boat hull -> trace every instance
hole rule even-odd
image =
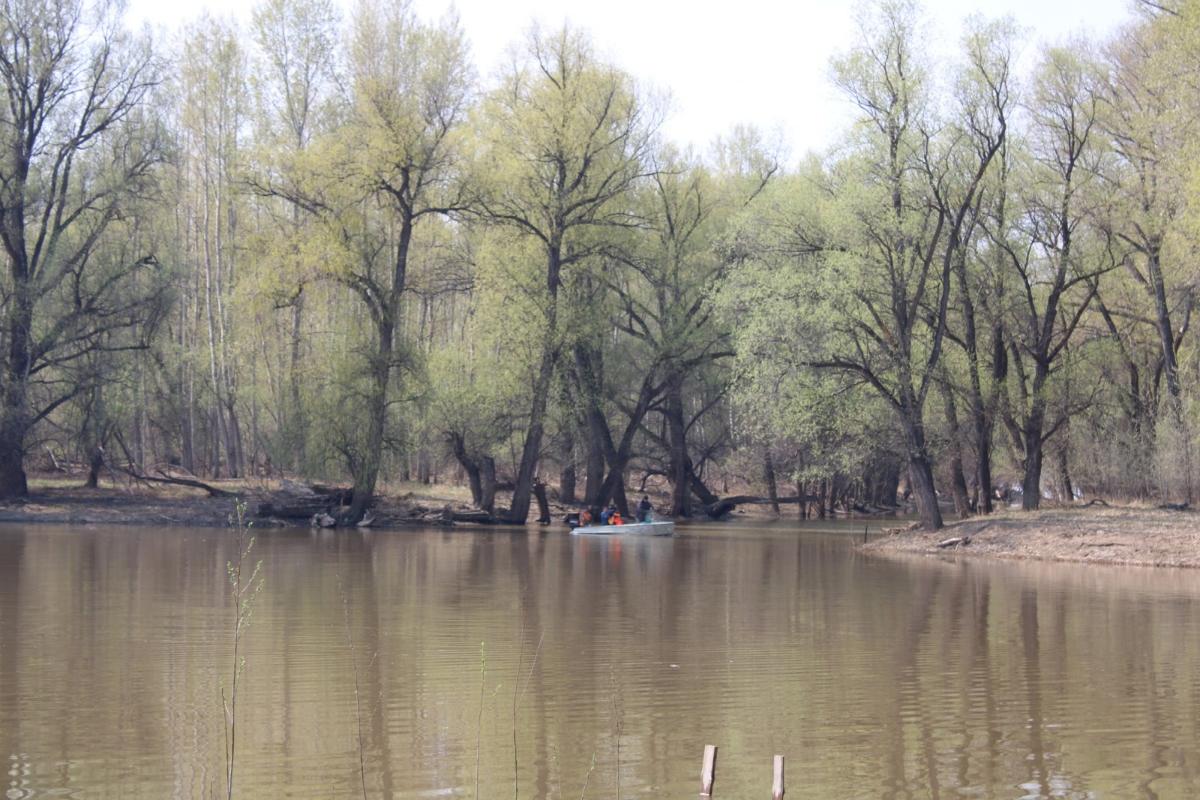
[[[672,536],[674,532],[674,521],[656,521],[645,523],[631,523],[619,525],[605,525],[601,526],[593,525],[572,528],[571,533],[575,535],[624,536]]]

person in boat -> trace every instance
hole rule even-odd
[[[644,523],[651,521],[652,506],[647,495],[643,495],[637,506],[637,522]]]
[[[594,518],[590,509],[583,509],[578,516],[578,525],[581,527],[593,524]]]
[[[600,513],[600,525],[606,525],[611,524],[611,517],[616,511],[615,503],[610,501],[609,505]]]
[[[619,510],[614,510],[609,519],[609,524],[618,526],[624,524],[622,517]]]

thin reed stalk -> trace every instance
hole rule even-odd
[[[335,574],[336,582],[343,607],[344,629],[351,660],[354,688],[357,734],[357,749],[359,765],[360,783],[363,800],[367,800],[368,795],[365,777],[365,754],[363,732],[359,671],[357,665],[356,650],[351,625],[349,600],[339,573]]]

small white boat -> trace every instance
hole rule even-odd
[[[619,525],[592,525],[575,527],[571,530],[572,534],[582,535],[625,536],[672,536],[674,532],[674,521],[667,520],[638,523],[627,523]]]

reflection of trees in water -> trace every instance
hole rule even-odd
[[[0,760],[0,767],[11,776],[10,787],[19,789],[25,767],[19,763],[18,744],[25,740],[21,716],[15,713],[11,719],[3,711],[17,707],[18,699],[25,693],[19,661],[20,648],[15,645],[22,637],[20,622],[23,616],[21,604],[23,594],[21,582],[25,537],[15,534],[0,533]]]
[[[1045,743],[1043,737],[1044,724],[1041,693],[1042,681],[1040,658],[1038,615],[1038,598],[1036,589],[1021,590],[1019,619],[1022,654],[1022,670],[1027,698],[1029,741],[1029,761],[1031,772],[1030,778],[1037,788],[1041,796],[1050,796],[1050,782],[1046,764]]]
[[[1038,565],[882,561],[851,554],[837,537],[746,534],[707,531],[672,541],[588,541],[553,533],[259,532],[267,582],[248,635],[244,715],[239,724],[246,791],[309,786],[354,797],[357,769],[353,681],[335,576],[340,573],[350,602],[362,689],[368,787],[384,796],[473,785],[476,734],[481,734],[481,786],[507,794],[512,782],[512,692],[529,681],[517,713],[521,797],[576,794],[596,753],[589,796],[613,795],[615,706],[622,717],[622,793],[690,791],[703,743],[722,744],[720,784],[730,792],[766,781],[771,753],[786,753],[815,796],[947,797],[961,790],[1008,797],[1019,784],[1035,795],[1092,791],[1113,796],[1188,797],[1198,780],[1188,757],[1200,736],[1200,636],[1195,576]],[[218,670],[226,659],[224,563],[234,555],[232,538],[209,531],[102,531],[0,535],[0,753],[22,752],[30,785],[92,787],[117,779],[106,764],[136,762],[145,797],[203,795],[220,765]],[[487,679],[480,707],[479,642],[486,642]]]

